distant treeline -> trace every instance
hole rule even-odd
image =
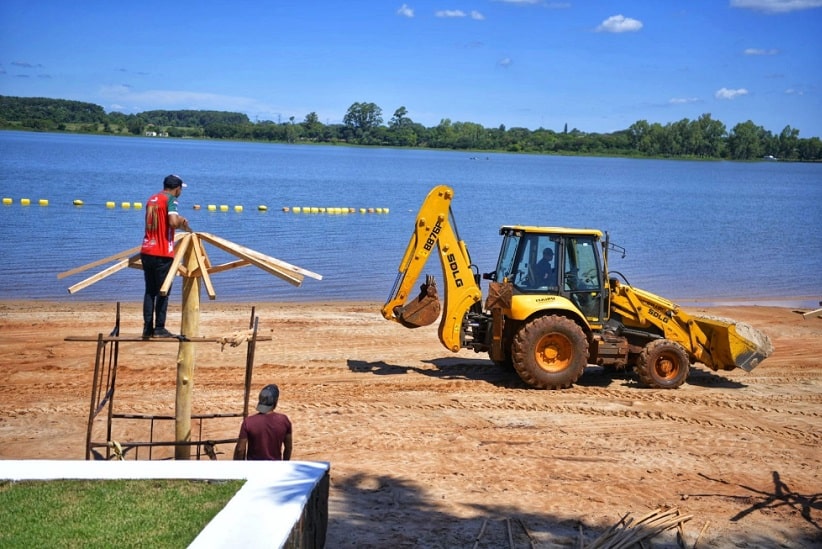
[[[196,110],[154,110],[135,114],[107,113],[98,105],[70,100],[0,96],[0,128],[7,129],[222,139],[296,143],[307,142],[485,151],[525,152],[529,153],[750,160],[766,158],[793,161],[822,161],[822,141],[819,137],[800,138],[798,129],[787,126],[777,135],[750,121],[738,124],[729,131],[723,123],[705,113],[695,120],[685,119],[665,125],[639,120],[626,129],[610,133],[587,133],[577,129],[557,131],[541,128],[534,130],[518,127],[487,128],[473,122],[454,122],[445,118],[435,127],[426,127],[411,120],[405,107],[399,107],[385,125],[380,107],[373,103],[353,103],[344,115],[342,124],[322,124],[315,112],[308,113],[303,120],[252,121],[243,113]]]

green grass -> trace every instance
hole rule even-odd
[[[0,481],[0,547],[58,547],[63,548],[86,547],[175,547],[186,547],[244,484],[243,480],[219,482],[180,480],[62,480],[58,481]]]

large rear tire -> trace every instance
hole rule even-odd
[[[538,318],[524,326],[515,336],[512,347],[513,366],[523,381],[533,387],[543,389],[560,389],[569,387],[578,380],[587,364],[588,352],[588,340],[581,327],[572,320],[565,317],[553,315]]]
[[[676,389],[686,381],[690,368],[689,360],[685,349],[677,343],[666,339],[659,339],[653,341],[646,346],[640,354],[635,368],[641,384],[645,386],[666,389]]]

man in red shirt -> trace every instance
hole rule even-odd
[[[172,264],[174,256],[174,244],[175,228],[190,231],[188,221],[179,213],[177,200],[186,185],[178,175],[169,175],[164,179],[163,190],[149,198],[146,205],[145,232],[141,249],[141,260],[144,272],[145,290],[143,305],[144,325],[142,335],[144,339],[151,337],[176,337],[165,328],[166,315],[168,303],[168,294],[164,296],[160,295],[160,290]]]
[[[279,391],[277,385],[271,384],[261,390],[257,407],[259,413],[248,417],[243,420],[234,454],[234,460],[290,460],[292,451],[292,424],[286,415],[274,411],[278,403]]]

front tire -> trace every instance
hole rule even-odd
[[[513,366],[523,381],[534,388],[545,389],[560,389],[569,387],[578,380],[587,364],[588,352],[588,340],[581,327],[572,320],[565,317],[553,315],[538,318],[524,326],[515,336],[512,347]]]
[[[689,360],[685,349],[677,343],[666,339],[659,339],[651,342],[642,350],[637,361],[636,370],[641,384],[648,387],[654,387],[664,389],[676,389],[684,383],[688,376],[690,368]]]

